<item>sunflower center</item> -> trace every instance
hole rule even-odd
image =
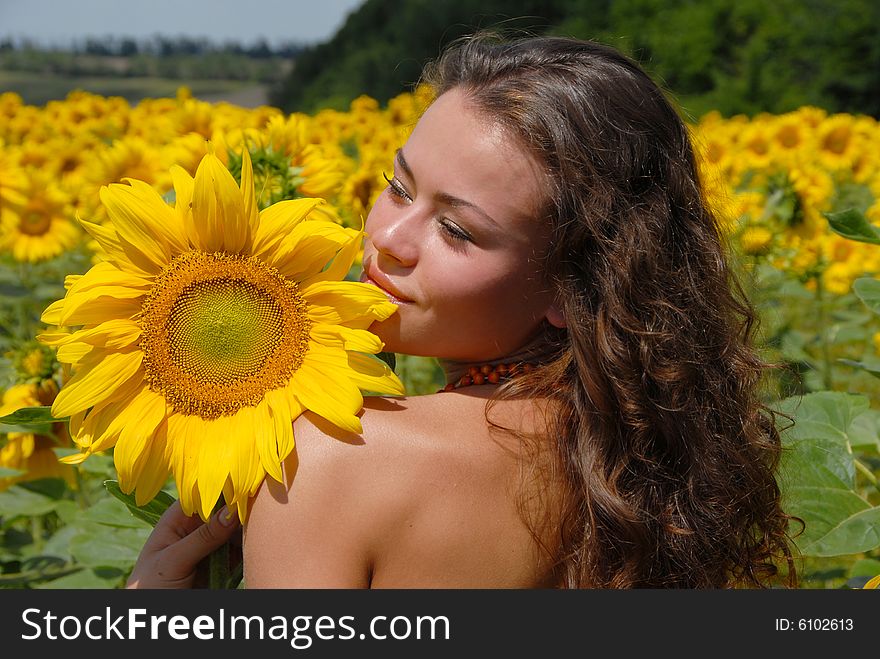
[[[51,225],[51,219],[48,214],[37,209],[29,209],[20,215],[19,230],[22,234],[34,236],[41,236],[48,232]]]
[[[146,379],[151,389],[164,396],[174,409],[180,413],[210,418],[233,414],[243,407],[257,405],[268,391],[285,385],[301,364],[307,350],[310,325],[306,311],[306,302],[299,293],[296,283],[285,278],[275,269],[252,257],[193,251],[178,255],[159,275],[143,306],[141,321],[143,332],[140,346],[143,351]]]

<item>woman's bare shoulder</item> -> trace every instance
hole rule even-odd
[[[252,503],[245,536],[246,583],[250,587],[364,587],[370,585],[378,564],[389,555],[389,545],[400,546],[402,534],[417,547],[422,542],[411,534],[422,530],[456,541],[450,529],[471,518],[479,524],[481,505],[496,509],[507,504],[507,481],[514,472],[511,451],[490,440],[485,419],[485,398],[452,394],[401,398],[366,398],[361,418],[363,431],[360,435],[342,431],[318,416],[306,412],[294,424],[296,448],[284,465],[284,484],[268,477]]]
[[[363,429],[361,435],[343,431],[319,416],[306,412],[294,422],[295,449],[283,464],[284,483],[267,477],[251,504],[245,535],[245,579],[248,587],[355,587],[369,585],[372,562],[385,534],[407,515],[407,509],[418,506],[417,495],[424,490],[417,485],[423,481],[422,470],[433,464],[435,470],[441,461],[437,443],[428,441],[429,429],[437,426],[436,409],[418,398],[372,398],[367,398],[361,418]]]

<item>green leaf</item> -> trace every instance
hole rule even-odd
[[[82,516],[83,520],[108,526],[124,528],[142,528],[148,523],[140,517],[133,515],[126,504],[114,498],[103,498],[86,510]]]
[[[17,433],[27,433],[41,435],[50,435],[52,431],[52,427],[48,424],[44,425],[24,425],[0,424],[0,434]]]
[[[869,409],[869,400],[865,395],[840,392],[822,391],[815,393],[788,398],[771,405],[775,409],[795,418],[794,426],[783,431],[783,439],[786,444],[803,439],[829,439],[843,443],[848,440],[850,426],[855,418]],[[779,419],[783,426],[788,424],[785,419]]]
[[[19,486],[14,486],[0,494],[0,517],[7,518],[13,518],[21,516],[38,516],[43,515],[55,509],[58,501],[42,494],[30,491]]]
[[[44,589],[111,589],[115,588],[120,584],[122,572],[118,571],[106,570],[100,570],[101,574],[92,569],[83,569],[71,574],[40,584],[35,588]]]
[[[804,534],[793,538],[802,554],[808,556],[827,557],[853,554],[873,550],[880,545],[880,507],[873,507],[852,491],[823,487],[793,487],[788,490],[785,508],[787,512],[805,520]]]
[[[113,527],[87,522],[70,541],[70,551],[76,562],[88,567],[107,567],[125,570],[130,568],[136,561],[150,533],[150,529],[145,527],[137,528],[127,528]]]
[[[813,438],[791,442],[784,450],[780,470],[781,488],[786,492],[797,487],[824,487],[851,490],[855,487],[855,467],[852,454],[847,451],[845,445],[835,440]]]
[[[848,209],[840,212],[824,214],[827,219],[832,230],[842,236],[855,241],[873,244],[880,244],[880,233],[867,219],[862,213],[854,209]]]
[[[67,421],[67,418],[56,418],[51,415],[51,406],[34,407],[22,408],[6,416],[0,417],[0,424],[6,424],[18,426],[41,426],[57,422]]]
[[[849,432],[850,443],[853,448],[870,447],[880,450],[880,411],[871,409],[855,418],[851,425]]]
[[[853,564],[850,569],[849,574],[850,577],[855,577],[862,576],[871,577],[880,574],[880,560],[872,559],[860,559]]]
[[[146,522],[152,526],[155,526],[161,516],[170,505],[174,503],[175,499],[164,491],[160,491],[155,498],[143,506],[137,506],[134,495],[124,493],[119,486],[118,481],[112,480],[106,480],[103,484],[109,493],[126,505],[130,513],[135,517]]]
[[[863,277],[856,280],[853,285],[853,290],[857,296],[865,305],[869,309],[876,314],[880,315],[880,281],[870,277]]]

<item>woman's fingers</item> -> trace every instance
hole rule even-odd
[[[199,561],[228,541],[236,532],[240,525],[236,514],[224,506],[221,510],[214,514],[207,523],[202,523],[198,519],[199,525],[184,537],[165,548],[163,559],[175,564],[195,568]]]
[[[226,542],[241,529],[236,514],[230,514],[225,506],[205,523],[196,516],[188,517],[184,513],[176,501],[162,516],[144,546],[127,584],[127,588],[191,588],[199,562]]]

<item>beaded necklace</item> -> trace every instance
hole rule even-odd
[[[536,366],[531,363],[502,363],[493,365],[487,364],[469,367],[468,372],[456,381],[446,384],[438,393],[446,392],[472,385],[497,384],[510,380],[519,375],[532,372]]]

